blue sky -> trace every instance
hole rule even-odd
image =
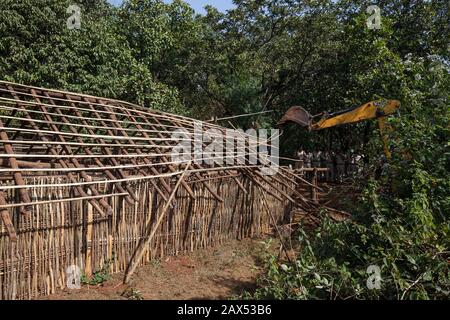
[[[233,5],[232,0],[186,0],[194,9],[196,12],[200,13],[204,13],[203,7],[208,4],[213,6],[215,7],[220,11],[224,12],[229,9],[233,8]],[[119,5],[121,4],[123,0],[107,0],[111,3],[115,5]],[[165,0],[166,2],[170,2],[170,0]]]

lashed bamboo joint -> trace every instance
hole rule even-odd
[[[210,155],[208,164],[193,162],[188,158],[184,161],[173,161],[172,150],[181,140],[173,136],[174,131],[182,129],[186,135],[185,140],[195,148],[189,137],[196,135],[196,120],[149,109],[121,101],[22,85],[0,81],[0,295],[2,299],[30,298],[42,294],[51,294],[58,288],[65,288],[67,279],[66,267],[77,266],[86,276],[107,265],[110,272],[125,271],[133,261],[132,268],[164,255],[185,252],[231,239],[258,235],[269,231],[275,220],[279,221],[293,204],[314,206],[300,195],[295,196],[296,176],[283,169],[271,177],[260,174],[261,163],[221,161],[217,155]],[[243,148],[247,155],[254,153],[254,137],[243,134],[235,139],[243,141],[223,157],[239,158]],[[225,133],[225,128],[202,121],[202,133],[209,132]]]

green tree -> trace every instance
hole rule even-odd
[[[14,1],[6,0],[0,2],[0,32],[3,36],[0,41],[0,78],[7,80],[27,84],[74,91],[126,100],[150,107],[171,110],[180,109],[176,90],[154,80],[152,73],[144,63],[136,59],[132,45],[122,31],[123,26],[117,17],[117,9],[107,4],[105,0],[87,1],[79,1],[81,12],[81,29],[71,29],[67,28],[67,21],[72,13],[67,11],[72,2],[48,0],[38,2],[26,0]]]

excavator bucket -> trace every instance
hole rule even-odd
[[[288,109],[288,110],[280,120],[277,124],[278,128],[284,125],[289,122],[293,122],[298,124],[309,128],[310,127],[312,118],[308,111],[307,111],[303,108],[299,106],[294,106]]]

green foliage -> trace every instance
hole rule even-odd
[[[350,223],[336,224],[327,220],[314,235],[301,232],[300,238],[299,257],[294,264],[281,264],[272,256],[266,260],[266,271],[263,277],[259,279],[259,288],[251,297],[256,298],[291,299],[446,299],[450,294],[450,271],[441,246],[433,243],[414,240],[406,229],[401,226],[399,219],[393,219],[377,223],[374,219],[370,225]],[[369,276],[366,269],[371,265],[378,265],[381,270],[381,289],[369,289],[366,285]]]
[[[180,107],[177,90],[156,80],[151,68],[146,62],[163,49],[160,43],[165,41],[164,35],[166,32],[163,27],[154,26],[154,30],[142,35],[147,42],[136,42],[132,35],[143,30],[138,28],[141,16],[137,14],[125,21],[119,19],[122,15],[120,11],[107,4],[105,0],[83,1],[77,3],[81,9],[81,29],[67,29],[66,22],[71,14],[65,11],[73,2],[48,0],[43,1],[20,0],[18,1],[0,1],[0,34],[4,35],[0,41],[0,79],[27,84],[74,91],[126,100],[157,109],[181,113],[186,113]],[[141,58],[136,53],[141,45],[146,45],[144,53],[148,58]],[[159,8],[162,6],[154,5],[150,10],[156,16],[160,15]],[[154,47],[148,46],[149,41],[154,41]],[[159,43],[155,38],[160,38]]]
[[[86,275],[82,275],[81,278],[81,282],[82,284],[93,285],[100,285],[109,280],[110,278],[109,270],[111,265],[112,261],[106,261],[102,268],[93,272],[91,277],[87,277]]]

